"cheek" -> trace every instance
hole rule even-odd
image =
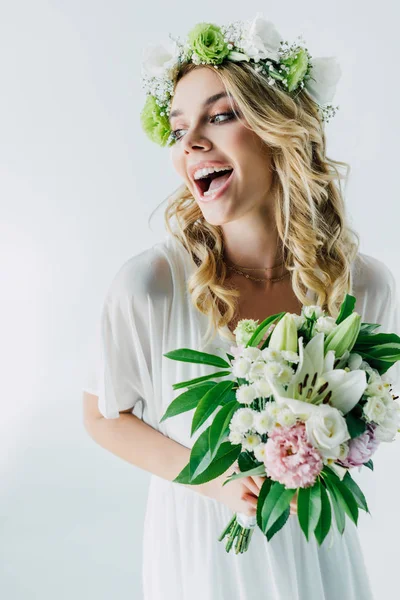
[[[183,158],[182,154],[177,146],[177,144],[174,144],[170,151],[170,158],[173,166],[177,173],[184,179],[186,179],[186,175],[185,171]]]

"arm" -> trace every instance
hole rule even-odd
[[[129,411],[121,411],[118,419],[105,419],[97,409],[98,396],[84,392],[84,423],[85,429],[91,438],[98,444],[124,460],[134,465],[169,481],[174,480],[189,461],[190,449],[171,439],[144,422]],[[208,497],[214,497],[218,487],[226,479],[227,473],[205,484],[196,485],[180,484]]]

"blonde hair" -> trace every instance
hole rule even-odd
[[[317,106],[303,89],[294,98],[276,86],[271,87],[263,76],[256,73],[250,65],[228,61],[217,67],[187,63],[181,65],[175,77],[175,86],[184,75],[196,68],[209,68],[219,75],[227,93],[233,96],[248,126],[263,140],[270,150],[273,172],[271,195],[275,199],[274,214],[278,236],[282,245],[285,268],[291,272],[291,281],[294,293],[302,304],[308,305],[307,288],[316,293],[315,303],[336,319],[345,294],[352,292],[351,264],[358,251],[359,235],[347,225],[342,189],[339,181],[348,177],[350,165],[327,158],[325,135]],[[236,312],[239,290],[224,286],[227,270],[223,261],[224,241],[221,227],[212,225],[205,220],[197,203],[187,186],[183,184],[175,193],[169,196],[164,218],[166,228],[190,254],[197,268],[186,283],[194,307],[210,318],[205,338],[218,331],[226,339],[234,340],[234,336],[227,334],[223,328],[232,320]],[[339,167],[346,167],[346,176],[341,175]],[[175,218],[176,229],[171,225]]]

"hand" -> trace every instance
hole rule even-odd
[[[261,476],[249,476],[241,479],[244,483],[249,489],[251,494],[249,501],[256,507],[260,490],[266,478]],[[290,515],[297,514],[297,506],[298,492],[297,490],[290,503]],[[236,473],[241,472],[236,462],[233,467]]]

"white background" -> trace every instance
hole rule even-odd
[[[350,222],[361,235],[361,251],[383,260],[400,282],[399,205],[399,88],[397,66],[400,54],[398,30],[399,14],[396,2],[356,0],[321,4],[320,0],[264,4],[252,1],[223,3],[205,0],[190,7],[182,0],[172,4],[154,0],[135,7],[134,0],[2,1],[0,28],[0,179],[1,309],[0,530],[0,596],[8,600],[109,600],[112,595],[120,600],[141,598],[141,536],[149,475],[100,448],[87,436],[82,423],[82,385],[86,376],[88,353],[105,290],[124,260],[157,242],[164,234],[161,207],[150,231],[147,221],[151,213],[180,182],[170,162],[168,150],[152,144],[141,130],[139,115],[145,99],[140,80],[141,51],[146,43],[167,41],[168,32],[183,36],[200,20],[222,24],[238,19],[252,19],[258,11],[274,22],[284,38],[291,42],[302,33],[312,57],[337,55],[343,71],[335,100],[341,109],[327,126],[328,156],[351,163],[352,171],[346,199]],[[360,514],[360,537],[377,600],[393,597],[398,586],[399,492],[400,444],[385,446],[375,458],[375,472],[364,469],[359,478],[374,516]]]

